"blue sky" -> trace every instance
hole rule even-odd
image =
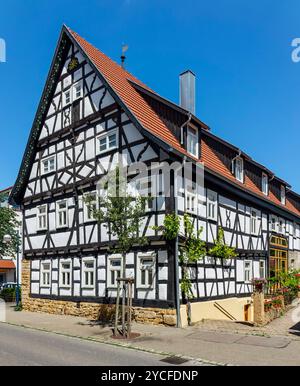
[[[89,0],[85,1],[65,0],[0,0],[0,38],[5,39],[7,47],[7,63],[0,63],[0,189],[13,184],[16,176],[62,24],[65,23],[115,60],[119,60],[121,46],[123,42],[129,45],[127,69],[163,96],[178,103],[178,74],[189,67],[197,74],[197,115],[212,128],[212,132],[244,150],[257,161],[267,166],[280,177],[288,181],[296,191],[300,192],[299,168],[300,164],[300,138],[299,134],[300,110],[300,64],[291,61],[292,40],[300,36],[300,2],[296,0],[213,0],[209,1],[199,0]]]

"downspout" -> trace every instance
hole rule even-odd
[[[181,324],[180,305],[180,297],[179,276],[179,262],[178,255],[179,249],[178,247],[179,237],[177,234],[175,241],[174,261],[175,267],[175,284],[176,304],[176,326],[177,328],[181,328]],[[174,198],[175,205],[174,209],[176,217],[178,214],[178,209],[177,194]]]

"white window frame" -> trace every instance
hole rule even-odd
[[[68,201],[66,200],[61,200],[56,203],[56,229],[65,228],[66,228],[69,226],[69,222],[68,213],[69,215]],[[59,224],[60,220],[60,213],[63,213],[61,212],[65,212],[65,216],[66,220],[65,224]],[[63,203],[67,204],[66,205],[64,209],[60,209],[59,206],[59,205]]]
[[[258,214],[256,210],[255,209],[251,209],[250,218],[250,233],[253,235],[257,235],[258,231],[257,227],[258,225]]]
[[[281,204],[284,205],[286,204],[286,189],[284,185],[281,185],[280,196],[281,194]]]
[[[72,104],[72,87],[69,88],[63,92],[63,105],[64,107],[68,106]],[[67,98],[67,93],[70,96],[68,97]],[[69,99],[69,102],[67,102],[67,99]]]
[[[253,277],[253,264],[252,260],[244,260],[244,282],[247,283],[251,283],[251,281]],[[248,267],[246,270],[246,264],[248,264],[249,262],[250,266],[248,270]],[[249,272],[249,278],[247,279],[246,271],[247,272]]]
[[[186,190],[185,196],[186,212],[189,213],[193,214],[197,214],[197,203],[198,205],[197,198],[197,194],[195,193],[189,192]],[[194,205],[190,205],[193,203],[194,203]]]
[[[77,81],[79,82],[74,83],[72,87],[72,95],[73,99],[72,100],[73,102],[81,98],[82,98],[83,92],[82,81]],[[77,91],[76,89],[78,85],[80,88],[80,94],[81,95],[77,96]]]
[[[107,281],[107,287],[110,288],[114,289],[117,288],[117,282],[116,280],[117,278],[122,276],[123,265],[122,262],[122,255],[116,254],[117,255],[112,255],[108,257],[107,276],[108,280]],[[120,265],[116,266],[115,267],[111,265],[111,261],[121,260],[120,261]],[[116,271],[120,272],[114,278],[115,283],[112,283],[112,272],[118,272]]]
[[[266,173],[262,173],[262,193],[267,196],[269,195],[269,179],[267,174]]]
[[[101,134],[98,136],[97,137],[97,154],[102,154],[107,152],[118,148],[118,130],[116,129],[114,129]],[[109,145],[109,137],[113,135],[117,136],[116,137],[116,145],[111,147]],[[106,142],[106,148],[102,150],[100,150],[100,140],[105,138]]]
[[[259,262],[259,274],[260,278],[265,278],[266,274],[266,264],[265,260],[260,259]],[[261,275],[261,270],[263,270],[263,275]],[[264,266],[262,267],[261,268],[261,263]]]
[[[278,233],[281,234],[285,234],[285,223],[283,219],[281,218],[279,218],[278,221]]]
[[[46,157],[42,159],[41,160],[41,174],[44,175],[54,172],[56,169],[56,156],[54,155]],[[54,165],[53,169],[50,170],[49,166],[50,164],[50,160],[54,159]],[[45,170],[45,162],[49,163],[48,164],[47,170]]]
[[[36,223],[37,229],[37,231],[43,231],[48,229],[48,208],[47,204],[45,204],[36,207],[36,217],[37,225]],[[40,227],[40,219],[41,217],[45,217],[45,222],[44,226]],[[41,214],[40,211],[43,208],[47,209],[45,211],[45,212]]]
[[[100,209],[99,208],[98,196],[96,191],[92,191],[84,194],[83,205],[83,210],[84,222],[93,222],[97,221],[94,217],[90,218],[89,215],[90,211],[89,210],[89,205],[91,205],[91,206],[95,204],[96,210]],[[89,203],[87,203],[85,202],[85,198],[89,196],[95,196],[95,200],[93,200]]]
[[[199,132],[197,128],[192,127],[188,126],[187,129],[187,149],[188,153],[192,155],[197,158],[199,157]],[[196,141],[195,144],[196,149],[194,149],[189,148],[190,143],[189,138],[191,138],[195,140]],[[192,141],[191,143],[193,143]],[[195,150],[195,152],[193,151]]]
[[[218,195],[216,192],[209,190],[207,190],[207,219],[217,221],[218,215]]]
[[[239,157],[238,156],[235,160],[234,170],[235,176],[235,177],[239,182],[244,183],[244,162],[243,158]],[[240,169],[239,167],[240,164]]]
[[[70,260],[61,260],[59,263],[59,284],[60,288],[70,289],[72,285],[73,280],[72,279],[72,275],[73,271],[72,266],[72,261]],[[64,274],[66,274],[69,273],[69,284],[64,283]],[[64,268],[63,267],[64,264],[69,264],[70,269],[69,267],[68,269]]]
[[[144,253],[140,252],[142,253],[138,253],[137,260],[138,260],[137,269],[137,289],[145,289],[150,290],[154,288],[155,288],[155,276],[156,266],[156,257],[154,252],[148,252]],[[153,261],[151,266],[146,265],[146,267],[143,263],[143,260],[149,260]],[[149,283],[149,275],[148,271],[150,271],[149,267],[151,268],[152,274],[152,281],[153,282]],[[145,271],[145,283],[142,283],[142,270]]]
[[[271,231],[276,232],[277,232],[277,219],[276,217],[272,215],[270,221],[270,225]],[[274,228],[273,226],[274,224]]]
[[[96,280],[96,260],[92,258],[84,258],[82,261],[82,288],[90,289],[94,289],[95,288]],[[92,262],[93,266],[94,267],[87,267],[86,264],[91,264]]]
[[[40,276],[41,274],[40,280],[40,284],[41,288],[50,288],[51,286],[51,262],[49,261],[42,261],[41,263]],[[45,269],[44,266],[47,265],[49,266],[49,269]],[[48,278],[48,280],[45,281],[46,278]]]

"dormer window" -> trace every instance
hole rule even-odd
[[[238,181],[243,183],[244,181],[244,163],[242,158],[241,157],[237,157],[234,162],[234,173],[235,177]]]
[[[199,154],[198,153],[198,144],[199,146],[198,139],[198,130],[194,128],[190,127],[188,127],[187,130],[187,151],[192,155],[198,158]]]
[[[286,204],[286,190],[285,186],[282,185],[281,188],[281,204],[284,205]]]
[[[269,186],[268,175],[264,173],[262,173],[262,190],[263,194],[268,195],[269,193]]]

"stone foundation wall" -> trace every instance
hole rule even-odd
[[[101,304],[96,303],[78,302],[54,300],[49,299],[33,298],[30,297],[30,260],[23,260],[22,265],[22,304],[24,310],[35,312],[42,312],[52,314],[68,315],[85,317],[94,320],[98,320],[104,323],[110,323],[114,321],[115,307],[114,305]],[[145,308],[141,307],[133,307],[132,315],[134,320],[139,323],[174,326],[176,325],[176,309]]]

